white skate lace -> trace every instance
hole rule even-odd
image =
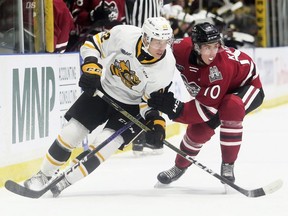
[[[166,171],[163,172],[170,178],[173,178],[178,175],[178,174],[182,172],[182,170],[175,166],[172,167],[172,168]]]
[[[24,186],[31,189],[41,189],[48,181],[49,180],[47,176],[45,176],[41,171],[39,172],[35,175],[33,176],[29,179],[24,182]]]
[[[234,176],[233,173],[233,165],[227,164],[223,164],[223,175],[225,176],[229,176],[233,177]]]

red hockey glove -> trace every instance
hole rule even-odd
[[[83,72],[81,76],[79,81],[79,85],[86,94],[90,96],[93,96],[97,88],[99,88],[100,84],[100,81],[102,73],[102,69],[103,69],[102,65],[98,63],[98,61],[96,57],[88,57],[86,58],[85,58],[84,62],[81,66],[82,72]]]
[[[145,116],[145,117],[147,124],[147,125],[151,130],[146,132],[146,142],[149,144],[153,145],[157,148],[162,148],[163,146],[163,140],[164,140],[166,135],[165,133],[166,123],[164,118],[160,116],[158,111],[154,110],[149,110]]]
[[[148,105],[162,112],[167,114],[169,118],[173,120],[179,116],[183,108],[183,105],[184,103],[174,98],[174,94],[171,92],[166,92],[162,93],[158,92],[154,92],[150,94],[151,98],[149,99],[148,100]]]

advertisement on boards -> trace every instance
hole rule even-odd
[[[48,148],[56,137],[59,130],[65,123],[63,116],[67,110],[79,96],[81,91],[78,85],[78,81],[80,76],[80,65],[79,54],[57,54],[29,55],[1,56],[0,61],[2,78],[0,81],[1,86],[0,99],[0,116],[1,120],[0,127],[1,131],[0,155],[0,167],[11,163],[24,161],[39,154],[39,157],[43,155],[43,150]],[[1,154],[7,154],[11,155],[8,159],[1,156]],[[13,155],[17,156],[16,159]]]

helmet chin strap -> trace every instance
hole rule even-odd
[[[144,37],[142,41],[143,42],[143,46],[142,49],[148,54],[152,57],[154,56],[148,51],[150,44],[150,42],[146,41],[147,45],[147,47],[144,40]],[[147,36],[146,39],[147,41]]]
[[[144,45],[144,47],[142,49],[148,54],[153,57],[153,55],[148,51],[149,45],[147,46]]]
[[[200,55],[200,46],[199,45],[195,43],[194,46],[194,50],[198,53],[196,54]]]

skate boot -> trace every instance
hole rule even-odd
[[[145,138],[145,133],[141,133],[132,143],[132,150],[134,155],[136,156],[140,156],[148,154],[157,155],[162,154],[163,152],[163,147],[159,148],[158,148],[153,145],[147,144]]]
[[[30,178],[25,181],[24,182],[24,186],[27,188],[34,190],[41,190],[46,183],[48,182],[51,177],[49,177],[42,173],[42,171],[39,171],[39,172]]]
[[[188,168],[181,169],[176,166],[174,166],[168,170],[164,171],[159,173],[157,177],[158,181],[163,184],[170,184],[172,182],[177,180],[178,179],[184,174],[187,169]]]
[[[221,167],[221,176],[234,183],[235,182],[234,169],[234,163],[226,163],[222,162]]]
[[[66,178],[65,176],[62,180],[49,190],[52,192],[54,198],[58,197],[62,191],[66,188],[71,185]]]

